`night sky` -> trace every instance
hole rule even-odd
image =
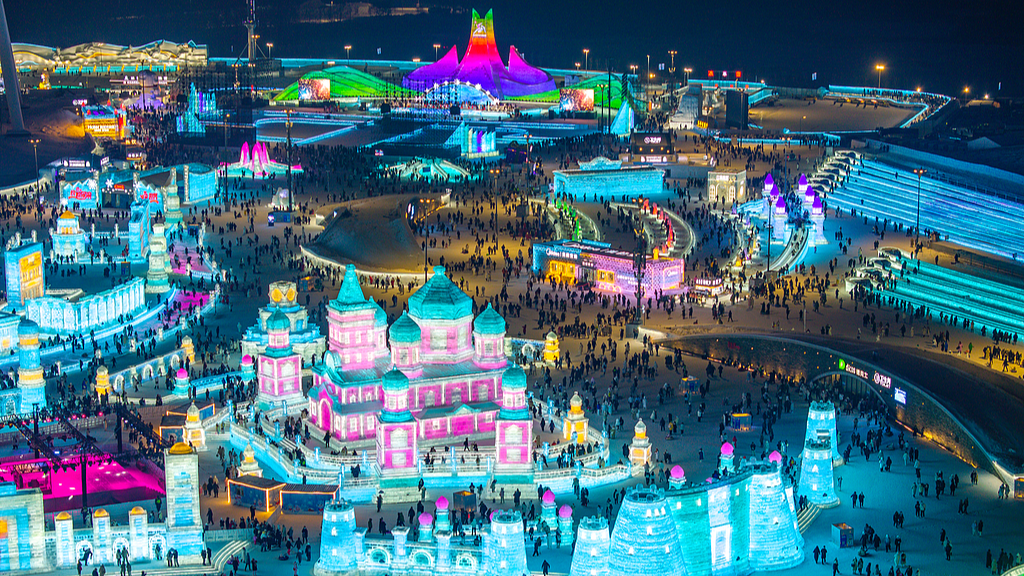
[[[972,94],[995,93],[1001,81],[1004,94],[1024,95],[1024,36],[1019,31],[1019,5],[1012,2],[944,2],[875,0],[828,3],[792,0],[770,3],[733,0],[699,3],[661,1],[592,3],[531,0],[439,5],[430,16],[367,19],[331,24],[299,24],[292,22],[299,0],[261,0],[258,6],[261,42],[274,42],[274,57],[342,57],[344,44],[353,44],[353,58],[376,57],[376,47],[382,48],[382,57],[433,59],[433,43],[464,48],[469,34],[469,13],[452,14],[448,8],[494,9],[497,41],[505,59],[508,45],[513,42],[531,63],[542,66],[572,68],[586,46],[591,50],[591,64],[621,70],[635,63],[643,69],[650,53],[652,70],[669,61],[668,50],[677,50],[676,67],[692,66],[696,76],[706,77],[709,69],[741,70],[745,79],[764,79],[778,85],[811,86],[811,73],[818,73],[818,83],[876,85],[875,62],[886,63],[882,86],[960,93],[969,84]],[[209,44],[213,56],[235,56],[244,46],[245,30],[240,24],[247,10],[244,0],[173,1],[86,0],[47,2],[43,11],[38,0],[4,0],[14,40],[62,47],[88,41],[139,44],[160,38]]]

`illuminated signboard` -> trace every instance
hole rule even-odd
[[[668,156],[658,155],[641,155],[639,158],[639,162],[644,163],[668,163]]]
[[[902,389],[897,387],[894,391],[894,398],[896,402],[901,404],[906,405],[907,401],[907,396],[906,391]]]
[[[839,368],[843,371],[861,378],[867,381],[872,382],[883,388],[888,389],[892,387],[892,379],[891,377],[876,371],[869,377],[868,372],[851,365],[841,358],[839,361]]]
[[[663,139],[661,135],[648,135],[643,137],[643,142],[646,144],[661,144]]]

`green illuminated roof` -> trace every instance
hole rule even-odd
[[[337,66],[320,71],[315,71],[303,75],[302,79],[313,79],[322,78],[330,80],[330,92],[332,98],[379,97],[388,94],[397,97],[403,97],[418,94],[418,91],[410,90],[383,80],[372,75],[347,66]],[[273,101],[293,101],[298,100],[298,82],[290,85],[275,97]]]
[[[421,341],[421,331],[419,326],[404,312],[391,326],[389,330],[390,340],[393,343],[412,343]]]

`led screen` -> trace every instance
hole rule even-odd
[[[299,100],[308,101],[325,101],[331,99],[330,79],[326,78],[300,78],[298,82],[298,94]]]
[[[562,111],[594,111],[594,89],[583,89],[563,88],[559,90],[559,105]]]

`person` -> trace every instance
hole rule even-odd
[[[546,559],[542,564],[542,572],[544,576],[547,576],[549,572],[550,566],[549,562]]]
[[[819,557],[821,553],[820,548],[816,546],[813,551],[814,560],[817,565],[819,562]]]
[[[839,572],[839,568],[838,559],[834,559],[833,564],[833,576],[835,576],[840,573]]]

